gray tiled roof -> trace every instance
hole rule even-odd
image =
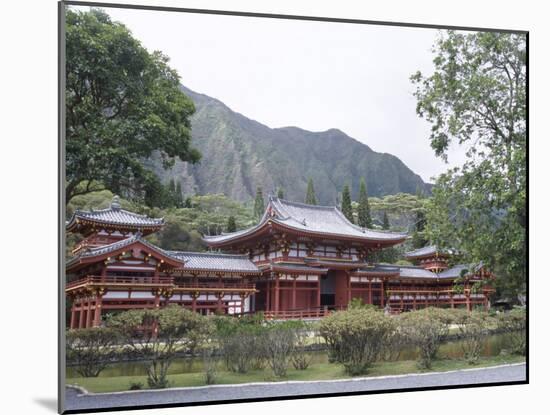
[[[463,264],[459,264],[443,271],[439,274],[441,278],[456,278],[460,277],[463,270],[466,270],[466,275],[470,275],[470,267],[467,265]],[[475,269],[475,270],[479,269],[479,265],[473,269]]]
[[[176,260],[181,262],[180,258],[170,255],[170,253],[158,247],[142,238],[140,233],[137,233],[130,237],[110,244],[98,247],[90,248],[80,252],[78,255],[68,261],[66,265],[68,266],[80,260],[78,259],[99,256],[113,252],[130,245],[138,241],[146,246],[162,255],[165,255],[171,257]]]
[[[427,246],[411,251],[405,253],[404,256],[407,258],[412,258],[430,255],[434,255],[437,251],[437,247],[432,245],[431,246]]]
[[[80,210],[76,210],[67,225],[69,227],[78,219],[87,220],[105,224],[110,224],[132,226],[138,227],[143,226],[161,226],[165,223],[163,218],[152,218],[145,215],[142,215],[122,209],[116,198],[115,197],[110,207],[106,209],[86,211]]]
[[[404,267],[399,267],[400,277],[409,278],[427,278],[434,279],[439,278],[438,274],[422,268],[420,267]]]
[[[360,227],[353,224],[334,206],[318,206],[286,201],[278,198],[271,197],[268,206],[259,224],[254,227],[244,230],[232,233],[213,236],[206,236],[204,239],[208,242],[222,242],[232,240],[244,235],[250,234],[259,228],[269,219],[276,223],[307,233],[309,232],[329,235],[359,238],[372,241],[389,242],[393,241],[398,242],[403,240],[407,237],[407,233],[397,233],[385,231],[377,231]]]
[[[166,251],[166,253],[173,257],[185,262],[184,269],[203,270],[246,272],[253,273],[259,273],[260,271],[253,262],[249,259],[247,255],[237,255],[214,253],[203,253],[174,251]]]

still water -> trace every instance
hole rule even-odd
[[[136,361],[109,364],[100,374],[99,377],[135,376],[146,375],[144,362]],[[203,372],[203,359],[199,357],[185,357],[174,360],[168,372],[170,374]],[[483,344],[481,355],[485,357],[496,356],[500,354],[501,350],[508,348],[508,340],[506,334],[494,334],[486,337]],[[460,358],[463,356],[462,345],[462,341],[456,340],[447,342],[440,347],[439,352],[440,357],[445,358]],[[310,352],[312,359],[311,364],[328,362],[326,350]],[[399,360],[416,360],[418,351],[414,348],[407,348],[400,353]],[[74,367],[67,367],[67,378],[79,377]],[[224,367],[222,362],[219,362],[220,370]]]

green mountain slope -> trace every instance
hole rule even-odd
[[[193,100],[196,106],[196,112],[192,119],[193,144],[202,152],[203,158],[199,166],[177,161],[175,167],[167,171],[163,169],[159,159],[153,158],[151,166],[165,182],[172,177],[181,182],[184,194],[222,193],[235,200],[246,202],[253,198],[257,186],[262,186],[265,195],[282,186],[286,199],[303,202],[305,197],[308,178],[312,176],[319,204],[337,204],[344,183],[351,184],[352,198],[357,198],[360,178],[365,176],[370,196],[380,196],[399,193],[413,193],[419,188],[429,191],[429,186],[396,157],[389,154],[374,152],[367,146],[336,129],[320,132],[312,132],[293,127],[273,129],[233,111],[220,101],[182,87],[183,91]]]

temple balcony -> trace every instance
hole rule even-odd
[[[67,292],[94,287],[103,287],[107,288],[111,287],[144,288],[165,288],[177,291],[191,292],[195,291],[208,292],[230,291],[237,292],[252,292],[256,291],[254,283],[242,282],[223,282],[214,281],[180,282],[175,280],[173,276],[144,277],[138,276],[94,276],[90,275],[68,283],[65,288]]]

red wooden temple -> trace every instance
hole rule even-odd
[[[147,217],[122,209],[116,196],[108,209],[75,212],[67,224],[67,231],[81,234],[85,238],[74,247],[73,256],[66,264],[66,292],[71,301],[70,328],[83,328],[101,325],[102,314],[137,308],[152,308],[175,304],[203,313],[241,314],[262,311],[267,318],[305,318],[320,317],[336,309],[344,309],[353,298],[398,312],[429,306],[460,307],[488,306],[488,297],[493,291],[489,283],[495,277],[480,266],[473,270],[463,265],[448,267],[449,254],[428,246],[405,255],[415,266],[401,266],[369,263],[369,254],[376,250],[400,244],[406,240],[407,234],[367,229],[351,224],[336,207],[313,206],[271,198],[263,216],[257,225],[237,232],[203,237],[212,252],[201,253],[164,250],[147,241],[146,236],[163,228],[164,220]],[[472,290],[472,284],[478,281],[485,283],[481,290]]]

